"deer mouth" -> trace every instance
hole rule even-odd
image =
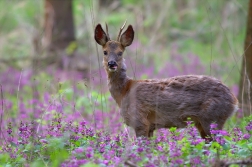
[[[113,64],[115,65],[109,65],[108,68],[109,66],[109,71],[113,72],[117,70],[118,66],[119,65]]]

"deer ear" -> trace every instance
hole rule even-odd
[[[129,25],[125,32],[121,35],[120,41],[123,46],[126,47],[130,45],[131,45],[132,42],[134,38],[134,31],[132,25]]]
[[[104,46],[108,40],[108,38],[106,34],[102,28],[100,24],[98,24],[95,29],[94,36],[95,39],[98,44]]]

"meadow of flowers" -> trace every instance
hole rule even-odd
[[[148,167],[161,166],[217,166],[242,165],[251,164],[252,159],[252,116],[248,117],[241,117],[242,111],[240,110],[227,122],[224,130],[217,130],[214,122],[211,126],[211,132],[213,141],[209,143],[202,139],[190,120],[188,118],[187,128],[181,129],[172,128],[168,129],[161,129],[155,132],[154,138],[136,138],[132,130],[124,125],[120,115],[120,111],[111,97],[106,88],[106,76],[101,68],[101,77],[97,71],[91,71],[92,76],[88,79],[83,79],[81,75],[76,72],[57,71],[48,69],[47,72],[36,72],[29,70],[18,71],[12,68],[0,73],[1,107],[0,162],[0,166],[29,166],[33,167],[46,166],[64,166],[62,167],[77,166],[93,167],[98,166],[144,166]],[[197,56],[193,54],[188,54],[189,61],[185,61],[182,55],[171,53],[172,62],[168,62],[156,73],[154,67],[137,64],[137,77],[146,78],[158,78],[184,74],[203,74],[205,69]],[[236,85],[232,91],[237,94]]]

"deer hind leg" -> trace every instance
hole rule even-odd
[[[224,123],[224,121],[221,121],[217,122],[217,129],[222,130],[224,126],[225,121]]]
[[[189,116],[198,130],[200,134],[200,136],[204,139],[205,139],[209,136],[210,138],[210,123],[209,125],[209,129],[206,127],[208,127],[207,124],[203,123],[205,124],[201,124],[205,121],[201,121],[200,118],[199,118],[195,116]],[[185,117],[181,117],[182,120],[187,120],[188,117],[184,116]]]
[[[201,137],[204,139],[207,137],[207,134],[200,123],[201,122],[195,121],[195,125],[199,132]]]
[[[139,126],[135,127],[136,138],[137,137],[142,137],[140,136],[149,137],[149,128],[147,127],[142,126]]]
[[[208,139],[206,140],[212,141],[210,130],[210,128],[211,122],[208,120],[197,120],[196,122],[195,120],[195,125],[198,130],[200,134],[203,139]]]
[[[227,120],[224,118],[221,119],[212,121],[210,120],[205,120],[207,119],[203,120],[200,120],[200,124],[201,124],[204,131],[207,135],[208,135],[212,134],[210,132],[210,125],[214,123],[217,124],[217,128],[218,130],[222,130],[225,122]]]
[[[154,131],[155,130],[149,130],[149,132],[148,137],[150,137],[148,138],[153,137]]]
[[[153,137],[154,129],[155,131],[155,124],[151,124],[149,130],[148,137]]]

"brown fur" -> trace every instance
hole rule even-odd
[[[120,41],[115,41],[107,40],[106,35],[100,26],[98,25],[95,31],[95,38],[98,44],[102,45],[107,54],[103,58],[103,64],[108,76],[108,85],[112,96],[121,109],[121,114],[123,117],[126,124],[134,128],[137,136],[143,136],[152,137],[154,129],[174,127],[182,128],[186,126],[186,121],[189,116],[193,121],[203,139],[210,135],[210,124],[214,122],[218,124],[218,128],[222,129],[226,120],[230,117],[235,110],[237,110],[238,102],[236,98],[225,85],[218,80],[210,76],[192,75],[178,76],[166,79],[157,80],[153,79],[143,80],[134,80],[129,78],[126,74],[126,67],[122,55],[120,55],[124,50],[126,46],[130,45],[134,37],[134,32],[131,25],[122,35]],[[117,71],[110,71],[108,64],[109,61],[114,61],[118,66]]]

